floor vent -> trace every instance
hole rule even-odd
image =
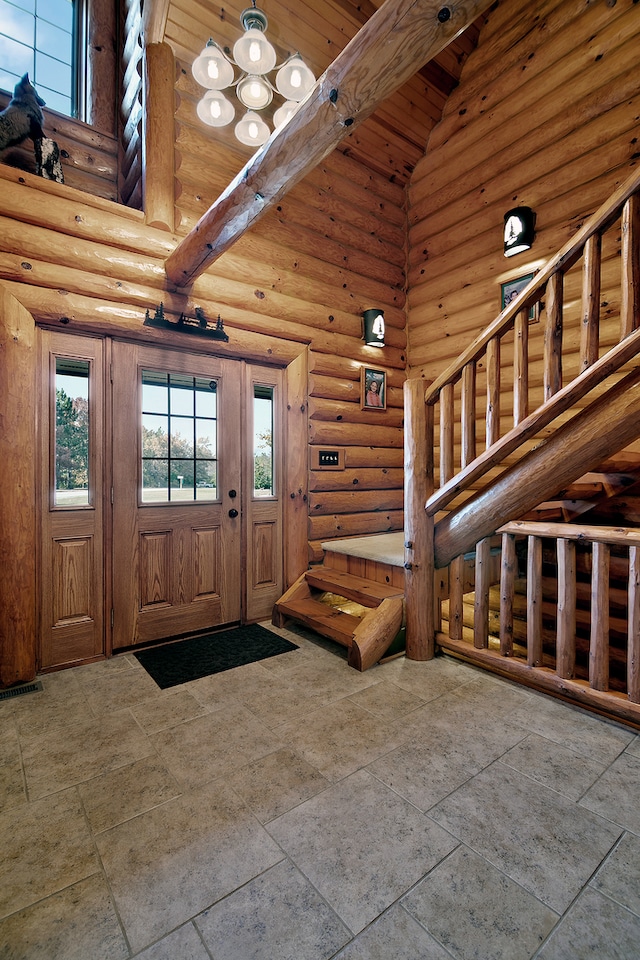
[[[28,684],[7,689],[0,692],[0,701],[30,693],[43,690],[42,682],[37,681],[36,682]]]

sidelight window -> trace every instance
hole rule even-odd
[[[54,507],[76,507],[89,505],[90,478],[89,409],[89,383],[90,361],[60,357],[56,359],[55,392],[55,402]]]
[[[253,413],[254,437],[253,449],[254,465],[254,497],[271,497],[275,495],[273,442],[274,428],[274,390],[273,386],[254,385],[254,409]]]
[[[217,500],[217,381],[193,376],[146,370],[142,374],[142,431],[141,448],[142,502],[147,503],[202,501]]]

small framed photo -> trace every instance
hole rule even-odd
[[[531,282],[536,273],[531,273],[526,275],[513,279],[501,284],[501,311],[505,309],[525,288]],[[535,322],[539,317],[539,301],[531,306],[529,313],[529,322]]]
[[[374,369],[365,366],[361,368],[361,408],[370,410],[379,409],[386,410],[386,372],[378,369]]]

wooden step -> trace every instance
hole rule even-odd
[[[360,626],[361,619],[340,611],[318,600],[308,597],[283,602],[279,600],[276,605],[280,614],[295,620],[315,630],[323,636],[330,638],[347,647],[351,646],[356,628]]]
[[[369,580],[322,565],[306,572],[306,580],[313,588],[323,592],[334,593],[368,607],[377,607],[384,599],[403,596],[403,590],[397,587]]]

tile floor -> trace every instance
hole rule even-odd
[[[637,960],[640,956],[640,737],[634,731],[489,675],[445,656],[424,665],[398,659],[360,674],[346,666],[343,651],[300,629],[280,631],[300,645],[294,652],[161,692],[131,654],[43,677],[44,691],[0,702],[0,957],[7,960],[428,960]]]

